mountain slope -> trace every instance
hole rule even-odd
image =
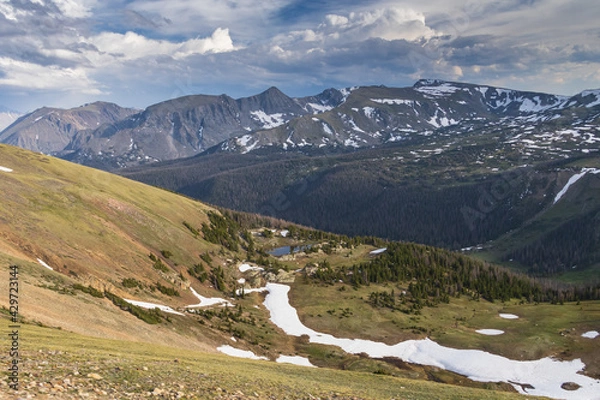
[[[472,84],[429,80],[420,80],[412,87],[399,88],[375,87],[360,87],[348,92],[339,106],[315,116],[303,116],[281,126],[249,135],[242,141],[238,138],[233,138],[219,146],[221,150],[243,152],[264,148],[284,150],[301,149],[305,151],[326,148],[340,148],[351,149],[426,138],[430,142],[446,137],[454,137],[459,140],[466,135],[500,134],[507,143],[529,144],[532,139],[537,142],[540,134],[545,135],[544,139],[556,137],[553,142],[570,138],[564,136],[585,136],[570,139],[583,149],[592,150],[594,146],[585,146],[596,141],[593,125],[600,115],[600,99],[598,91],[586,91],[572,97],[512,90]],[[569,126],[573,128],[573,132],[568,131]],[[563,150],[573,150],[569,147]]]
[[[21,114],[3,107],[0,107],[0,132],[13,123],[21,116]]]
[[[185,220],[198,225],[205,221],[208,208],[198,203],[99,171],[74,165],[67,162],[5,145],[0,145],[0,183],[3,195],[0,213],[0,259],[3,265],[20,265],[22,291],[28,294],[22,301],[20,313],[28,320],[85,334],[118,339],[140,340],[211,350],[214,338],[193,327],[150,325],[116,307],[108,300],[90,301],[93,297],[73,290],[74,285],[91,286],[100,292],[107,291],[119,296],[161,303],[168,302],[174,306],[197,303],[197,299],[189,290],[190,281],[183,278],[175,265],[192,265],[197,251],[207,251],[216,247],[193,237],[181,222]],[[160,255],[166,249],[173,253],[172,259],[162,259],[167,266],[164,271],[154,268],[148,254]],[[151,289],[159,284],[178,289],[182,297],[172,297]],[[140,285],[136,291],[123,286],[122,281],[127,278],[136,280]],[[2,280],[2,286],[7,289],[8,280]]]
[[[190,199],[116,176],[10,146],[0,145],[0,187],[4,195],[0,210],[0,263],[11,267],[4,271],[19,279],[20,292],[19,316],[29,323],[56,327],[88,335],[163,344],[189,349],[247,352],[273,361],[292,354],[309,360],[313,365],[417,379],[429,379],[469,386],[514,391],[519,385],[476,382],[451,371],[440,370],[437,365],[412,365],[395,356],[384,360],[343,351],[336,346],[286,334],[270,305],[257,290],[265,290],[265,282],[287,282],[290,299],[305,322],[322,332],[380,342],[378,346],[412,339],[431,344],[434,339],[451,352],[464,348],[484,349],[510,358],[535,360],[551,354],[564,354],[563,359],[582,358],[575,366],[586,364],[586,382],[600,371],[594,342],[581,335],[591,330],[597,310],[598,287],[584,293],[578,288],[565,288],[562,292],[455,253],[415,244],[390,243],[374,238],[350,238],[313,230],[258,216],[221,212]],[[485,326],[502,326],[509,332],[505,339],[481,337],[475,330]],[[555,297],[567,302],[581,298],[584,303],[553,311],[550,304],[536,305],[518,302],[549,301]],[[497,315],[505,309],[528,316],[516,329]],[[276,258],[266,251],[283,245],[304,250]],[[574,333],[564,337],[557,334],[566,317]],[[538,310],[561,315],[558,323]],[[9,279],[0,280],[0,290],[9,291]],[[6,297],[0,303],[9,309]],[[390,284],[399,291],[389,293]],[[533,343],[531,337],[545,339]]]
[[[115,122],[134,114],[138,110],[121,107],[112,103],[96,102],[72,109],[42,108],[21,117],[10,126],[0,133],[0,142],[47,154],[59,154],[65,150],[73,138],[82,131],[95,129],[102,125]]]
[[[524,160],[519,150],[508,144],[499,146],[496,138],[484,137],[473,143],[452,143],[453,139],[439,140],[431,146],[407,143],[357,151],[351,154],[337,154],[305,156],[295,152],[234,154],[213,154],[142,168],[121,171],[128,177],[183,193],[210,203],[243,211],[260,213],[329,231],[351,235],[370,235],[458,249],[476,246],[531,226],[531,222],[546,210],[561,210],[561,203],[554,205],[553,200],[571,177],[586,167],[597,167],[597,157],[584,154],[566,160],[562,155],[548,154],[540,150],[540,161]],[[550,219],[543,225],[546,232],[559,231],[563,223],[572,223],[595,209],[583,207],[560,213],[561,219]],[[570,234],[555,247],[558,251],[579,248],[580,236]],[[543,261],[547,266],[537,272],[544,275],[568,271],[558,265],[556,259]],[[590,252],[581,268],[594,268],[600,260]],[[599,176],[592,174],[573,186],[582,185],[585,181],[596,182]],[[582,190],[578,196],[595,198],[594,190]],[[513,257],[494,257],[495,262],[504,262]],[[534,268],[532,262],[524,269]],[[499,241],[494,244],[502,247]]]

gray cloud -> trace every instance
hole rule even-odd
[[[0,2],[0,106],[31,99],[30,108],[47,104],[50,98],[64,106],[75,106],[78,102],[102,99],[138,107],[179,95],[195,93],[228,93],[235,96],[251,95],[274,84],[292,95],[313,94],[326,88],[365,84],[406,85],[421,77],[464,80],[524,89],[569,93],[600,86],[599,6],[595,0],[581,0],[576,3],[562,0],[509,0],[501,2],[459,1],[375,0],[370,2],[331,0],[277,0],[259,3],[253,0],[175,0],[167,2],[155,0],[78,0],[16,1]]]

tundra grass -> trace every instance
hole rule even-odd
[[[30,325],[22,325],[20,330],[21,352],[20,390],[16,393],[5,386],[1,386],[5,394],[34,395],[45,385],[55,388],[59,382],[65,391],[62,396],[76,395],[84,390],[86,384],[97,393],[108,393],[114,398],[144,398],[156,393],[177,393],[182,398],[210,399],[215,398],[265,398],[288,399],[312,398],[363,399],[389,399],[393,398],[414,399],[514,399],[523,397],[515,394],[467,388],[449,385],[390,377],[369,373],[300,367],[264,361],[255,361],[134,342],[116,341],[77,335],[65,331]],[[8,321],[4,318],[2,326],[7,326]],[[3,363],[8,363],[7,358],[3,356]],[[65,388],[66,380],[71,384]],[[5,348],[7,339],[3,339]]]
[[[339,284],[328,286],[303,283],[298,279],[290,293],[290,302],[298,311],[300,318],[307,326],[318,331],[333,334],[338,337],[361,338],[394,344],[404,340],[429,337],[442,345],[455,348],[482,350],[516,360],[532,360],[549,356],[567,360],[581,358],[586,364],[586,374],[596,378],[600,377],[600,348],[596,341],[581,337],[584,332],[600,329],[600,301],[559,304],[522,304],[518,301],[501,302],[475,301],[465,296],[450,299],[449,305],[442,303],[433,307],[425,307],[417,314],[409,314],[387,308],[376,308],[368,303],[369,293],[376,291],[395,291],[397,298],[403,287],[394,285],[371,285],[353,289],[350,285]],[[497,336],[488,336],[477,333],[478,329],[500,329],[505,333]],[[505,319],[500,317],[499,313],[511,313],[517,315],[519,319]]]

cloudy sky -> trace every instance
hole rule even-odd
[[[292,97],[315,94],[329,87],[339,88],[360,85],[409,86],[420,78],[436,78],[569,95],[600,86],[600,5],[597,0],[486,0],[469,2],[452,0],[168,0],[0,0],[0,106],[24,112],[43,106],[71,107],[97,100],[111,101],[123,106],[144,107],[163,100],[189,94],[228,94],[236,98],[256,94],[274,85]]]

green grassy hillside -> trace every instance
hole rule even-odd
[[[351,238],[307,229],[278,220],[217,210],[193,200],[117,176],[8,146],[0,146],[0,189],[4,197],[0,205],[0,262],[5,278],[0,279],[0,303],[8,316],[11,265],[18,266],[19,298],[24,384],[58,391],[47,382],[67,388],[66,378],[105,396],[132,392],[140,399],[156,389],[180,391],[190,398],[274,397],[369,398],[511,398],[497,391],[515,391],[506,383],[473,382],[462,376],[435,368],[348,354],[336,347],[308,343],[301,337],[288,336],[271,323],[260,292],[236,297],[235,290],[244,284],[260,288],[267,280],[291,283],[291,300],[303,321],[314,329],[342,336],[394,342],[402,339],[431,337],[448,347],[485,349],[508,357],[530,359],[551,355],[563,359],[584,358],[587,375],[598,376],[600,356],[593,340],[581,338],[581,333],[597,328],[600,312],[595,301],[557,305],[530,303],[525,293],[539,293],[532,301],[545,301],[561,294],[523,278],[509,277],[510,285],[499,287],[489,280],[490,273],[500,273],[482,263],[449,251],[405,243],[391,244],[376,238]],[[282,354],[303,356],[324,370],[303,369],[266,362],[241,361],[214,354],[217,347],[227,344],[274,361]],[[191,288],[205,297],[220,297],[232,303],[233,307],[212,306],[181,315],[134,307],[123,298],[167,305],[180,312],[198,301]],[[447,269],[459,264],[473,267],[473,282],[485,283],[485,287],[471,287],[459,279],[460,289],[449,282],[459,276]],[[283,246],[311,245],[311,250],[276,258],[266,251]],[[381,272],[382,262],[393,261],[396,256],[405,257],[400,265],[410,268],[395,276]],[[506,329],[504,338],[477,336],[474,331],[482,327]],[[514,312],[524,317],[513,326],[497,317],[500,311]],[[370,273],[361,280],[349,273],[356,265]],[[369,252],[383,246],[391,247],[386,255],[375,257]],[[244,261],[265,269],[245,271],[238,269]],[[441,280],[438,292],[432,286],[431,272]],[[427,380],[462,386],[434,386]],[[392,291],[393,302],[380,293]],[[6,348],[10,338],[3,334]]]
[[[48,396],[65,399],[86,398],[121,398],[142,399],[146,398],[219,399],[380,399],[403,398],[418,399],[512,399],[525,398],[520,395],[384,376],[370,373],[309,368],[240,359],[170,347],[95,338],[75,334],[60,330],[24,325],[21,331],[24,339],[22,356],[27,372],[22,374],[18,395],[24,396],[31,395],[41,398]],[[2,384],[0,394],[7,389]]]

